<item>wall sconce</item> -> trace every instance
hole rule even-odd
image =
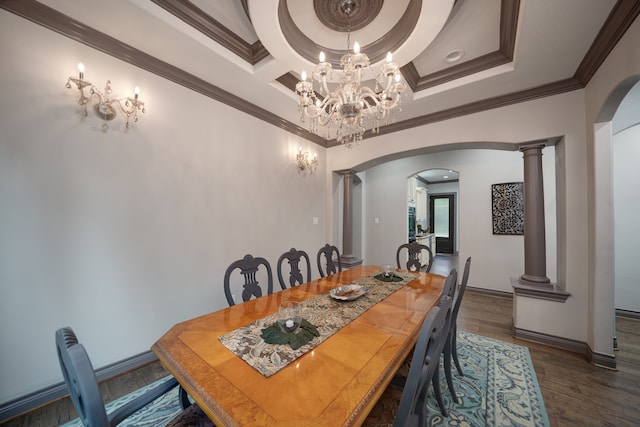
[[[303,152],[301,146],[300,146],[297,153],[296,158],[298,169],[298,173],[302,173],[305,177],[308,170],[312,175],[318,164],[317,154],[314,154],[311,160],[308,152]]]
[[[140,89],[136,86],[133,98],[129,97],[118,99],[111,99],[112,90],[111,87],[111,81],[107,81],[103,93],[99,90],[91,83],[83,78],[85,69],[84,64],[78,63],[79,78],[69,77],[65,86],[70,89],[72,88],[71,82],[74,83],[80,92],[80,96],[77,103],[82,106],[82,111],[83,117],[87,117],[87,105],[91,99],[95,97],[97,102],[93,107],[96,116],[104,121],[102,127],[105,132],[108,128],[107,121],[113,120],[116,116],[117,107],[126,117],[126,128],[130,129],[130,118],[133,117],[134,123],[138,121],[137,111],[146,112],[144,103],[139,99]],[[85,94],[85,88],[88,88],[88,94]]]

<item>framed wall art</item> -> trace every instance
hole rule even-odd
[[[494,235],[524,235],[524,182],[514,182],[512,183],[506,183],[494,184],[491,186],[492,204],[492,223]]]

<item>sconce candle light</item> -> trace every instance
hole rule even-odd
[[[311,175],[314,172],[318,165],[317,154],[314,154],[310,160],[310,156],[308,152],[303,152],[302,146],[300,146],[297,153],[296,158],[298,169],[298,173],[300,173],[305,177],[308,170]]]
[[[103,93],[99,90],[91,83],[84,78],[85,67],[83,63],[78,63],[78,78],[69,77],[65,86],[70,89],[72,88],[72,81],[80,92],[78,103],[82,108],[83,117],[87,117],[87,105],[93,97],[97,100],[93,107],[95,113],[100,119],[104,120],[102,127],[105,132],[108,128],[107,121],[113,120],[117,114],[117,107],[126,117],[126,128],[130,129],[130,118],[133,117],[134,123],[138,121],[138,111],[145,113],[146,111],[144,102],[139,99],[140,90],[137,86],[134,90],[134,98],[128,97],[119,99],[111,98],[112,91],[111,86],[111,81],[107,81]],[[85,88],[88,88],[88,94],[85,94]]]

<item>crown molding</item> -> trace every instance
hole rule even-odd
[[[152,56],[67,16],[34,0],[3,0],[0,4],[1,8],[70,38],[76,41],[164,78],[259,119],[274,125],[286,131],[306,139],[326,148],[326,140],[317,135],[233,94],[203,80],[177,67]]]
[[[162,8],[232,52],[247,62],[254,65],[269,54],[259,41],[252,45],[248,43],[219,22],[189,1],[185,0],[179,2],[168,0],[150,0],[155,4]]]
[[[390,125],[380,126],[378,134],[373,135],[367,131],[363,136],[363,140],[383,135],[401,131],[459,117],[506,106],[572,91],[584,88],[576,79],[568,79],[545,85],[519,92],[508,94],[486,99],[417,117],[410,119],[389,124]],[[328,147],[332,147],[342,145],[335,140],[328,141]]]
[[[581,63],[575,73],[574,78],[578,80],[585,87],[593,76],[622,37],[640,13],[640,2],[636,0],[618,0]]]
[[[2,0],[0,4],[1,8],[79,42],[216,100],[326,148],[340,145],[334,140],[327,140],[234,95],[178,68],[136,49],[33,0]],[[373,136],[383,135],[458,117],[584,88],[611,51],[640,13],[640,3],[636,0],[618,0],[598,35],[573,77],[553,83],[526,90],[474,102],[380,127],[379,133]],[[515,41],[515,29],[520,1],[502,0],[501,25],[501,50],[503,57],[508,56],[503,50],[512,51]],[[405,66],[402,70],[408,84],[415,80],[416,86],[425,85],[419,81],[430,77],[418,77],[415,67]],[[249,47],[252,59],[268,57],[268,52],[258,42]],[[294,91],[296,77],[289,73],[277,80]],[[198,17],[198,12],[188,5],[178,9]],[[223,30],[211,28],[210,33],[235,38]],[[203,25],[215,26],[217,21],[210,19]],[[171,3],[167,0],[151,0],[157,3]],[[483,65],[474,65],[485,67],[490,61],[485,57]],[[456,72],[472,72],[470,67]],[[366,132],[364,139],[372,138],[371,133]],[[236,40],[233,44],[243,45]]]
[[[517,25],[520,7],[520,0],[502,0],[500,12],[500,44],[499,49],[481,56],[424,76],[419,76],[414,64],[410,63],[400,69],[407,83],[414,93],[423,90],[470,75],[511,62],[513,58],[517,33]]]

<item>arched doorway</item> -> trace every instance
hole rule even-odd
[[[611,92],[602,107],[594,125],[594,140],[592,150],[593,168],[591,214],[592,243],[590,249],[591,267],[590,274],[590,283],[589,344],[594,353],[591,358],[594,363],[615,368],[616,362],[613,354],[615,330],[615,241],[613,177],[613,143],[614,137],[613,120],[624,98],[640,80],[640,76],[634,76],[623,81]],[[640,99],[638,105],[640,109]]]

